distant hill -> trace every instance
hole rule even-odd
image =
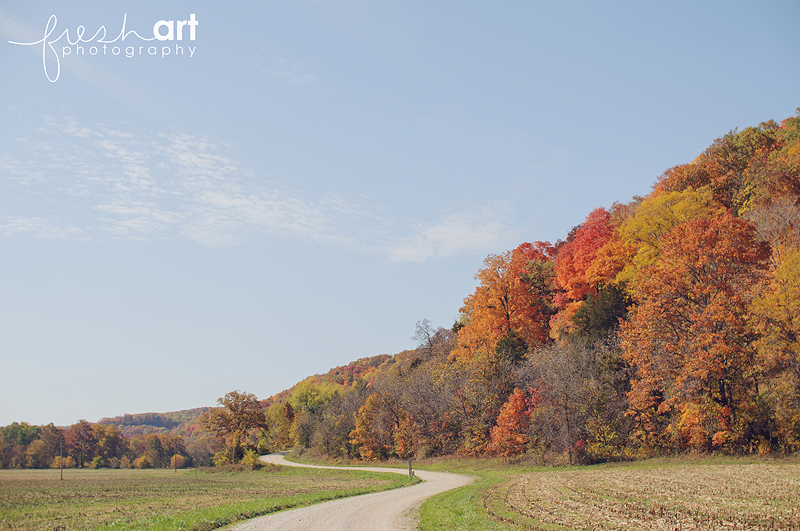
[[[194,442],[198,437],[205,435],[199,421],[201,414],[213,408],[209,406],[173,412],[159,413],[153,412],[124,415],[102,419],[97,423],[117,426],[124,435],[129,438],[138,435],[154,433],[168,433],[182,436],[188,445]],[[319,384],[324,383],[347,388],[359,381],[369,383],[388,366],[402,359],[413,351],[393,355],[383,354],[359,359],[348,364],[330,369],[327,373],[310,376],[290,388],[263,400],[265,409],[274,403],[286,402],[299,385],[305,383]]]
[[[212,408],[208,407],[203,407],[186,410],[163,413],[152,413],[127,414],[120,416],[102,419],[97,423],[117,426],[126,437],[137,435],[153,433],[168,433],[182,436],[187,443],[192,443],[202,429],[199,423],[200,415]]]

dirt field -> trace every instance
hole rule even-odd
[[[556,470],[516,475],[487,492],[483,499],[485,508],[496,519],[530,529],[705,530],[714,529],[760,530],[765,529],[800,530],[800,464],[734,464],[730,465],[694,464],[641,468],[620,466],[564,471]]]

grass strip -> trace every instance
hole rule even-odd
[[[498,522],[491,517],[483,505],[485,494],[497,485],[503,483],[503,477],[479,476],[478,480],[469,485],[448,491],[431,498],[424,503],[420,510],[419,531],[449,531],[455,529],[462,531],[501,531],[519,528],[508,523]]]

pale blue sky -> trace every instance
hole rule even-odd
[[[277,2],[137,2],[0,2],[0,346],[3,380],[0,390],[0,426],[15,421],[64,424],[127,413],[174,410],[207,405],[234,388],[269,397],[306,376],[366,356],[412,348],[415,321],[425,318],[448,328],[475,285],[473,276],[487,254],[503,252],[524,241],[561,239],[594,208],[645,194],[664,169],[689,161],[726,131],[792,115],[800,104],[800,35],[796,30],[800,7],[796,1],[732,2]],[[193,12],[198,23],[194,42],[184,28],[182,41],[114,40],[122,28],[152,39],[155,22],[188,20]],[[69,30],[42,58],[43,44],[24,46],[42,39],[52,14],[58,22],[48,41]],[[73,46],[80,25],[87,41],[104,25],[108,34],[83,43],[84,56]]]

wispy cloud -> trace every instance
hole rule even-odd
[[[431,223],[413,222],[413,234],[388,244],[384,251],[389,260],[401,262],[425,262],[433,259],[451,256],[466,252],[471,252],[489,249],[503,249],[512,243],[518,235],[510,225],[508,213],[511,206],[505,203],[499,203],[481,208],[448,215]]]
[[[0,219],[0,233],[9,236],[24,233],[29,234],[35,238],[46,239],[81,239],[81,230],[77,228],[68,225],[56,226],[48,219],[40,217],[31,217],[25,218],[2,216]]]
[[[401,262],[424,262],[468,252],[500,250],[517,236],[512,229],[508,204],[469,205],[431,220],[399,219],[383,208],[362,205],[363,199],[351,200],[329,192],[315,198],[305,192],[266,183],[240,162],[227,156],[227,145],[199,135],[179,134],[142,134],[101,125],[83,124],[71,118],[48,116],[45,131],[37,131],[37,144],[20,138],[14,154],[0,152],[0,171],[8,177],[2,186],[7,194],[18,197],[17,206],[24,214],[0,219],[0,235],[26,234],[49,238],[86,238],[98,240],[108,237],[142,240],[186,238],[211,247],[239,245],[253,238],[291,238],[385,256],[387,260]],[[33,201],[33,197],[45,198],[49,206],[45,212],[41,200]]]

